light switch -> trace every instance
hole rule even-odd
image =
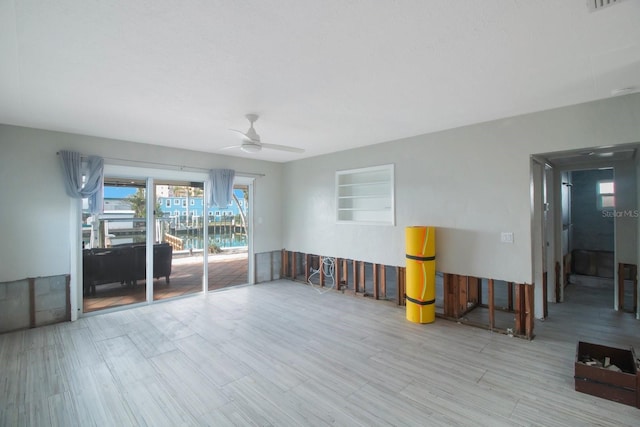
[[[501,232],[501,242],[504,243],[513,243],[514,241],[514,237],[513,232]]]

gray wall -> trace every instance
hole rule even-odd
[[[0,236],[3,243],[0,247],[0,282],[8,282],[33,277],[70,274],[71,264],[71,228],[79,226],[72,214],[75,205],[65,193],[57,151],[66,149],[113,158],[131,160],[123,164],[146,166],[145,162],[187,166],[206,169],[225,167],[248,173],[266,174],[254,181],[254,249],[256,253],[281,249],[282,223],[281,172],[282,166],[277,163],[240,158],[74,134],[0,125],[0,199],[3,203],[0,213]],[[119,162],[107,159],[105,167]]]
[[[615,244],[614,235],[614,215],[609,216],[598,207],[597,184],[599,180],[613,180],[614,174],[612,169],[606,170],[587,170],[570,172],[573,185],[571,197],[571,211],[573,227],[572,250],[614,251]]]
[[[439,271],[532,284],[531,155],[536,154],[636,142],[640,142],[640,94],[625,96],[520,116],[409,138],[288,163],[284,167],[283,186],[290,202],[285,212],[284,245],[289,250],[355,259],[390,265],[404,265],[404,227],[411,225],[431,225],[437,227],[436,239],[437,267]],[[367,226],[335,223],[335,171],[384,164],[395,163],[395,190],[396,226]],[[514,233],[514,243],[501,243],[500,236],[502,231]],[[634,228],[629,234],[637,235]]]

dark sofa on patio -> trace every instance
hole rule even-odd
[[[85,295],[96,295],[96,286],[111,283],[119,283],[134,286],[138,280],[146,279],[146,245],[135,245],[130,244],[106,248],[83,249],[83,291]],[[170,283],[170,279],[172,259],[172,247],[167,243],[154,244],[153,253],[153,262],[154,266],[153,277],[157,279],[164,276],[166,283]]]

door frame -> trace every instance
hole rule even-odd
[[[71,263],[70,267],[71,275],[70,285],[71,305],[71,320],[75,321],[80,317],[116,311],[143,305],[153,304],[153,286],[147,286],[145,302],[131,304],[124,306],[87,313],[83,313],[82,276],[82,234],[79,226],[82,221],[82,201],[78,199],[71,199],[70,222],[72,232],[70,236]],[[196,182],[203,182],[205,195],[208,191],[208,174],[206,170],[196,171],[174,170],[110,164],[104,163],[104,175],[116,178],[128,178],[145,180],[147,184],[147,212],[153,212],[155,201],[153,197],[155,180],[174,180]],[[253,231],[254,182],[255,176],[236,175],[234,185],[244,185],[248,187],[249,202],[247,219],[247,228],[248,252],[247,256],[248,268],[247,284],[255,284],[255,277]],[[147,283],[153,283],[153,247],[154,219],[153,215],[147,215],[146,221],[147,267]],[[207,251],[204,251],[203,284],[203,293],[208,294],[208,270]],[[205,210],[210,207],[205,196]],[[208,234],[206,229],[204,235],[206,240]]]

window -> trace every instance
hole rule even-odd
[[[218,217],[220,216],[220,211],[215,211],[215,216]]]
[[[597,188],[598,210],[609,210],[615,208],[615,199],[614,182],[611,180],[602,180],[597,182]]]
[[[165,203],[165,206],[168,208],[172,207],[171,206],[171,200],[169,199],[167,199]]]
[[[208,214],[208,216],[213,216],[213,212],[211,211],[209,211]]]
[[[178,205],[180,204],[180,200],[178,199],[174,199],[174,205]]]
[[[182,202],[182,206],[184,207],[188,206],[187,205],[186,199],[183,199]]]
[[[190,205],[193,206],[195,206],[195,200],[193,199],[190,200]]]

